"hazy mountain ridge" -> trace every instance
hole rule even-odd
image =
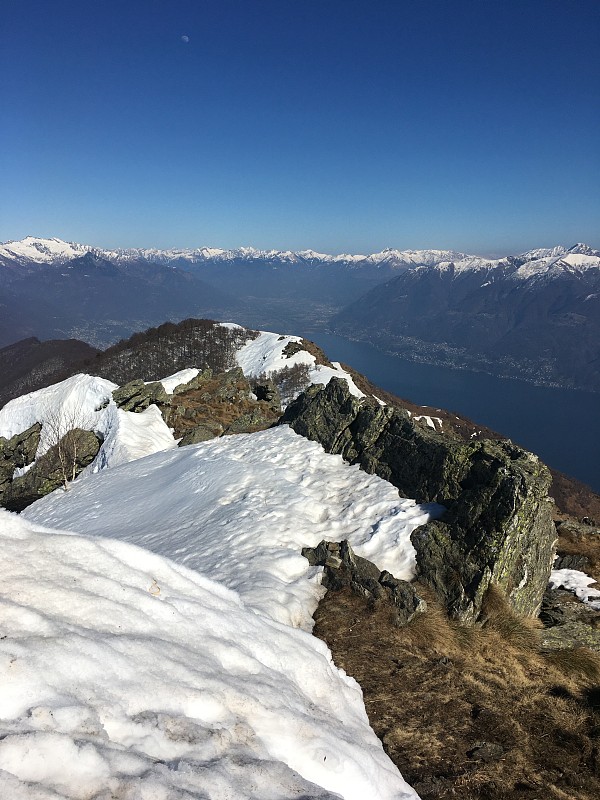
[[[413,360],[483,371],[547,384],[598,390],[600,386],[598,307],[600,292],[600,252],[584,244],[530,250],[522,254],[493,259],[446,250],[386,250],[370,255],[325,255],[312,250],[295,252],[249,248],[143,249],[103,250],[61,240],[30,238],[0,246],[0,346],[31,336],[42,338],[77,338],[103,348],[132,333],[171,319],[176,321],[190,317],[234,319],[251,328],[311,331],[331,329],[348,337],[364,339]]]
[[[193,264],[212,262],[277,262],[283,264],[329,264],[340,263],[350,265],[405,265],[435,264],[445,260],[467,258],[465,254],[450,250],[401,250],[389,248],[369,255],[355,254],[324,254],[310,249],[299,251],[264,250],[252,247],[229,249],[208,247],[188,248],[125,248],[109,249],[52,238],[48,239],[29,236],[22,240],[6,242],[0,245],[0,266],[38,264],[63,264],[73,258],[92,252],[108,260],[126,263],[140,259],[164,265],[186,262]]]
[[[578,244],[567,250],[535,251],[523,256],[478,264],[443,262],[432,268],[420,267],[407,271],[370,291],[331,319],[331,327],[341,335],[368,340],[383,348],[413,360],[483,371],[511,377],[520,377],[534,382],[600,391],[600,255],[589,247]]]

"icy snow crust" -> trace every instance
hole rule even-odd
[[[325,645],[311,636],[255,614],[227,589],[162,557],[123,542],[61,534],[37,528],[16,515],[0,510],[0,612],[3,620],[0,654],[4,678],[0,686],[0,796],[14,800],[106,800],[117,797],[127,800],[279,800],[302,797],[326,800],[342,797],[348,800],[417,798],[388,759],[369,726],[358,685],[334,667]]]
[[[21,515],[35,522],[87,535],[114,537],[145,548],[206,575],[240,594],[245,603],[266,617],[310,631],[312,624],[311,616],[323,592],[317,580],[322,569],[311,567],[301,555],[302,546],[316,546],[320,541],[348,539],[355,551],[400,578],[409,579],[414,575],[415,557],[409,533],[442,509],[434,504],[424,506],[398,497],[397,490],[385,481],[346,464],[340,456],[325,454],[320,445],[305,439],[284,426],[267,431],[221,438],[201,444],[160,453],[73,483],[68,492],[58,491],[33,504]]]

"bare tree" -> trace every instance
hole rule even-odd
[[[63,483],[64,491],[68,489],[69,482],[75,479],[81,468],[81,458],[88,449],[86,435],[93,427],[93,414],[86,412],[80,404],[69,407],[59,407],[46,412],[43,424],[43,438],[48,452],[52,450],[58,466]]]

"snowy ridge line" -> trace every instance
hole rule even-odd
[[[446,269],[452,264],[457,272],[502,267],[509,263],[506,258],[494,259],[447,250],[425,249],[418,250],[389,248],[369,255],[344,253],[338,254],[327,254],[308,249],[299,251],[269,249],[265,250],[249,247],[230,249],[208,247],[160,249],[156,248],[125,248],[109,249],[71,242],[66,242],[57,238],[41,238],[29,236],[19,241],[11,241],[0,244],[0,262],[16,262],[22,264],[61,264],[92,251],[109,260],[125,263],[132,260],[143,259],[152,263],[171,264],[181,261],[192,263],[225,263],[235,261],[273,261],[285,264],[336,264],[377,266],[434,267]],[[600,253],[584,244],[577,244],[569,248],[562,246],[534,249],[515,257],[521,262],[540,261],[550,264],[572,254],[582,254],[598,260]],[[580,263],[580,268],[598,267],[597,262]]]
[[[291,368],[297,365],[306,365],[310,384],[326,385],[333,376],[347,380],[350,393],[359,398],[366,396],[358,389],[350,374],[343,370],[339,362],[332,362],[332,367],[317,364],[314,355],[303,349],[291,355],[285,355],[284,350],[290,344],[302,345],[302,337],[261,331],[258,337],[244,345],[237,351],[235,357],[238,365],[247,377],[257,377],[263,374],[269,376],[287,367]],[[224,323],[230,327],[233,323]]]

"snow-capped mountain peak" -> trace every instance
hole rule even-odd
[[[79,256],[83,255],[93,249],[91,246],[72,242],[66,242],[58,238],[41,238],[28,236],[19,241],[10,241],[0,245],[0,264],[7,260],[23,264],[28,262],[42,264],[60,264]]]

